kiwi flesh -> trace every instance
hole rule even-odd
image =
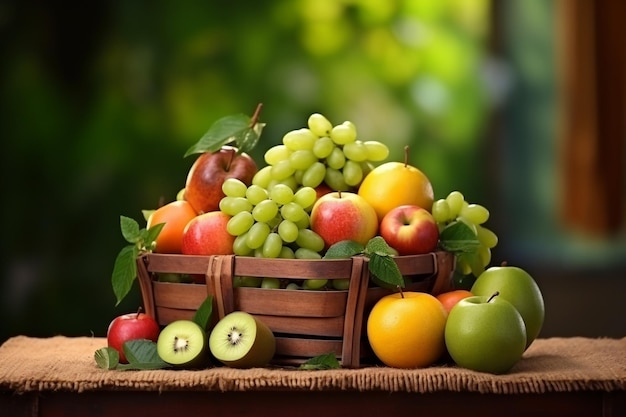
[[[235,368],[250,368],[266,366],[272,359],[275,353],[276,345],[275,336],[269,327],[258,318],[246,312],[240,311],[235,311],[223,317],[214,327],[209,337],[209,348],[213,356],[222,363],[227,366]]]
[[[190,320],[175,320],[162,329],[157,340],[157,353],[162,360],[176,367],[185,368],[195,368],[203,366],[207,363],[209,359],[207,354],[208,344],[207,336],[205,330],[196,323]]]

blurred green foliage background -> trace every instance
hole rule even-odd
[[[135,310],[140,301],[139,288],[117,308],[109,282],[114,258],[125,243],[118,228],[120,214],[142,220],[141,210],[172,200],[183,184],[194,157],[182,158],[186,149],[200,138],[216,118],[235,113],[251,114],[259,101],[264,104],[261,120],[268,123],[254,156],[259,162],[265,149],[279,142],[286,131],[304,126],[310,113],[321,112],[335,124],[349,119],[356,124],[361,139],[383,141],[393,150],[389,159],[401,160],[404,145],[410,144],[410,162],[429,175],[438,198],[460,189],[469,200],[492,208],[491,226],[502,238],[493,262],[508,259],[533,271],[557,257],[562,266],[584,253],[586,265],[595,265],[600,257],[604,269],[623,271],[624,240],[599,242],[592,248],[561,231],[555,218],[554,118],[555,114],[552,17],[551,2],[503,2],[506,57],[491,54],[491,3],[486,0],[411,1],[343,0],[279,0],[248,2],[202,1],[96,1],[63,8],[52,2],[1,0],[0,5],[0,131],[2,135],[2,277],[0,283],[0,341],[17,334],[44,336],[56,334],[104,336],[109,321],[116,315]],[[500,129],[493,129],[496,115]]]

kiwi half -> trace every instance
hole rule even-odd
[[[197,324],[190,320],[177,320],[164,327],[160,333],[157,342],[157,353],[162,360],[176,367],[187,368],[194,368],[204,366],[208,361],[207,348],[208,344],[206,332]]]
[[[245,368],[262,367],[268,364],[275,354],[276,344],[274,335],[270,328],[260,320],[248,313],[241,311],[235,311],[222,318],[214,327],[209,337],[209,348],[214,357],[225,365],[235,368]]]

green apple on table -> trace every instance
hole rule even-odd
[[[489,268],[478,277],[470,290],[472,294],[479,296],[490,296],[496,291],[500,293],[500,297],[510,302],[519,312],[525,324],[527,337],[526,348],[534,341],[539,334],[544,322],[545,312],[544,301],[539,287],[531,275],[519,267],[504,265]]]
[[[474,296],[462,299],[452,308],[448,316],[445,328],[445,342],[449,355],[458,366],[476,371],[497,374],[506,373],[521,359],[526,347],[526,329],[522,317],[515,307],[496,292],[491,297],[479,296]]]

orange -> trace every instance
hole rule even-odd
[[[376,356],[387,366],[398,368],[417,368],[429,366],[442,357],[445,351],[444,333],[447,314],[442,304],[431,294],[419,292],[404,292],[391,294],[383,297],[374,305],[367,319],[367,336],[371,347]]]
[[[155,252],[164,253],[181,253],[182,239],[184,229],[189,222],[198,215],[187,201],[173,201],[155,210],[148,219],[147,224],[147,229],[158,224],[165,223],[159,235],[156,240]]]
[[[416,167],[400,162],[388,162],[374,168],[363,180],[358,190],[358,194],[374,207],[380,222],[386,213],[396,207],[403,205],[416,205],[430,211],[434,200],[434,194],[431,182],[425,174]]]
[[[448,313],[449,313],[452,308],[462,299],[469,297],[474,295],[470,291],[461,289],[453,290],[443,293],[437,295],[436,297],[442,304]]]

